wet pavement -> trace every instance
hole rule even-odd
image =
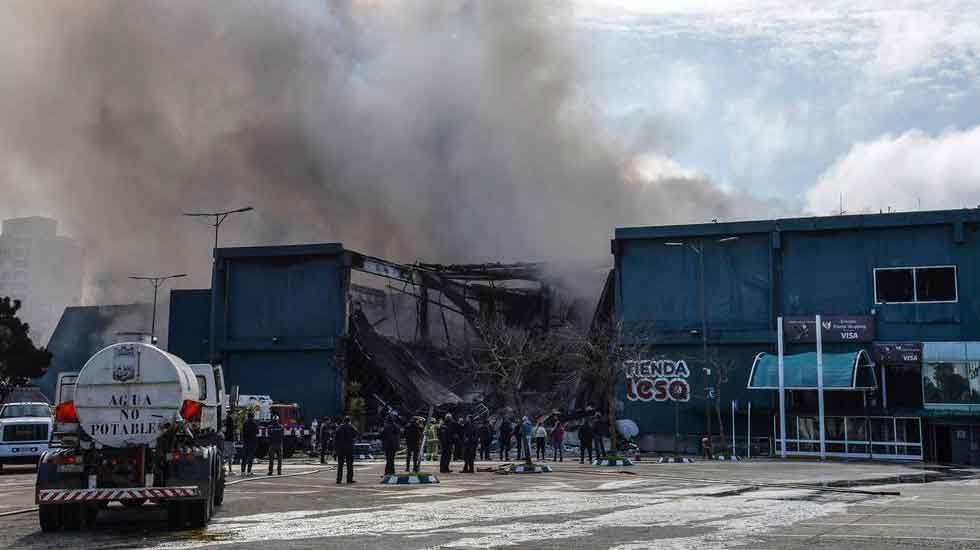
[[[447,474],[438,485],[383,486],[379,483],[384,464],[375,461],[358,463],[355,485],[336,486],[334,468],[294,459],[283,470],[295,476],[270,478],[261,475],[229,485],[224,504],[207,530],[167,530],[165,515],[151,504],[138,511],[114,506],[100,514],[97,526],[85,532],[41,534],[35,513],[0,517],[0,548],[164,548],[168,549],[223,548],[433,549],[438,548],[602,549],[725,549],[980,548],[980,472],[894,464],[749,461],[736,463],[654,464],[645,461],[628,468],[595,467],[569,462],[555,465],[555,472],[543,474]],[[33,474],[26,472],[0,475],[0,513],[32,507]]]

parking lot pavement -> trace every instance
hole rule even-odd
[[[671,548],[723,549],[734,548],[980,548],[980,527],[969,520],[980,511],[980,487],[975,479],[957,479],[924,484],[896,484],[922,475],[922,468],[889,464],[752,461],[748,462],[659,465],[643,462],[631,467],[596,467],[570,462],[555,465],[555,472],[544,474],[504,475],[488,472],[444,475],[439,485],[380,485],[383,464],[375,461],[357,463],[356,484],[336,486],[333,464],[322,468],[314,462],[293,460],[284,467],[284,478],[259,475],[243,481],[231,477],[224,505],[207,530],[168,531],[163,513],[150,504],[138,512],[114,506],[100,515],[97,527],[82,533],[40,534],[34,513],[0,518],[0,548],[89,548],[142,547],[180,550],[207,547],[242,548],[419,549],[442,548],[614,549]],[[32,475],[0,476],[0,482],[26,483],[26,495],[0,494],[0,506],[31,501]],[[815,489],[818,484],[832,485],[833,493]],[[899,491],[898,497],[874,493]]]

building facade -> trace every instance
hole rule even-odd
[[[21,318],[30,325],[30,335],[37,346],[46,345],[66,307],[79,305],[82,291],[82,271],[81,248],[75,240],[57,234],[57,221],[52,219],[39,217],[29,217],[4,220],[0,234],[0,294],[22,301]]]
[[[710,429],[717,439],[722,423],[727,442],[731,442],[733,419],[737,451],[743,454],[750,429],[753,453],[779,452],[778,393],[767,380],[775,371],[779,319],[783,321],[787,380],[793,375],[799,384],[786,392],[787,452],[809,455],[818,451],[815,315],[821,315],[825,388],[824,432],[827,452],[832,456],[920,459],[980,465],[980,213],[976,209],[617,229],[612,245],[615,261],[615,308],[627,334],[643,332],[654,344],[650,360],[633,368],[621,390],[622,416],[637,421],[644,446],[668,451],[676,443],[683,450],[695,450],[700,437]]]
[[[339,244],[229,248],[216,248],[211,289],[171,291],[168,350],[189,362],[209,362],[223,365],[226,387],[237,386],[240,394],[270,395],[274,401],[301,404],[306,419],[342,413],[344,404],[345,375],[342,364],[341,340],[347,333],[347,318],[350,256]]]

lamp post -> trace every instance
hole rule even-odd
[[[704,254],[704,241],[700,239],[693,243],[684,241],[678,242],[665,242],[664,246],[677,247],[688,247],[698,255],[699,261],[699,272],[698,281],[701,316],[701,337],[703,360],[702,371],[705,377],[706,385],[711,371],[708,367],[707,320],[705,289]],[[710,409],[711,392],[707,384],[705,390],[705,402],[706,426],[709,445],[712,437],[712,427]],[[675,400],[675,454],[679,435],[677,402]],[[717,243],[725,243],[739,240],[739,236],[730,236],[718,239]]]
[[[254,208],[250,206],[227,211],[213,212],[187,212],[183,213],[184,216],[195,217],[213,217],[214,221],[209,223],[214,229],[214,248],[218,248],[218,236],[220,225],[232,214],[246,212],[254,210]]]
[[[149,281],[153,287],[153,305],[151,327],[151,343],[155,343],[155,328],[158,292],[158,291],[164,282],[170,279],[186,277],[186,274],[173,274],[175,275],[159,276],[131,276],[128,278],[135,280],[142,280]]]

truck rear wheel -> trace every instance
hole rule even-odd
[[[42,532],[52,532],[60,529],[60,523],[59,519],[60,513],[59,505],[41,504],[38,508],[38,513],[39,521]]]
[[[186,514],[186,503],[181,501],[172,502],[167,502],[167,510],[168,526],[171,528],[179,528],[183,527]]]
[[[81,529],[83,520],[82,513],[83,512],[81,504],[67,504],[62,506],[62,527],[66,530],[77,530]]]
[[[188,519],[191,527],[198,528],[206,527],[210,520],[213,505],[213,501],[210,495],[205,498],[200,500],[190,501],[185,504],[188,509]]]
[[[222,472],[218,478],[216,484],[214,491],[214,497],[213,501],[215,506],[221,506],[223,503],[226,482],[224,473],[222,469]]]

